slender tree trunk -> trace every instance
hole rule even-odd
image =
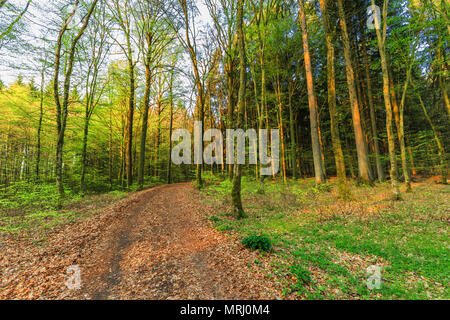
[[[231,69],[231,65],[229,65],[230,70],[229,68],[227,75],[228,87],[228,104],[229,102],[228,108],[227,127],[228,129],[232,129],[234,125],[234,107],[235,109],[234,103],[233,92],[234,90]],[[230,180],[234,179],[233,178],[233,171],[232,166],[230,163],[228,167],[228,172]],[[231,62],[228,63],[231,64]]]
[[[168,184],[172,184],[172,153],[171,155],[172,147],[172,138],[171,140],[173,129],[173,108],[174,110],[173,101],[173,69],[172,72],[169,85],[170,105],[170,115],[169,136],[169,145],[168,166],[168,174],[167,178]]]
[[[133,61],[130,58],[129,63],[128,69],[130,80],[129,86],[130,92],[129,100],[128,121],[128,131],[127,154],[126,158],[127,166],[127,187],[129,188],[133,183],[133,174],[132,170],[133,166],[133,155],[132,157],[133,149],[133,123],[134,119],[135,99],[135,69]],[[131,46],[129,50],[131,51]],[[131,57],[131,52],[129,53]]]
[[[292,170],[292,174],[294,179],[297,180],[298,176],[297,171],[296,142],[295,121],[293,108],[292,103],[293,88],[292,90],[293,85],[291,81],[288,83],[290,84],[288,89],[289,91],[289,124],[290,128],[291,146],[291,152]]]
[[[151,59],[150,52],[151,40],[151,36],[149,33],[147,36],[148,52],[145,61],[146,83],[144,97],[144,105],[141,136],[140,148],[138,176],[138,180],[139,188],[143,190],[144,184],[145,164],[146,142],[148,127],[148,119],[150,103],[150,96],[152,80],[151,67]]]
[[[65,197],[65,194],[63,184],[63,150],[66,125],[68,113],[69,97],[70,93],[71,79],[75,57],[76,45],[83,35],[88,25],[91,16],[98,1],[99,0],[94,0],[86,16],[82,26],[75,37],[71,42],[67,60],[67,68],[65,74],[63,100],[61,105],[59,90],[59,77],[61,61],[61,49],[63,42],[63,37],[71,21],[77,10],[79,1],[76,1],[74,8],[68,19],[65,22],[59,33],[55,58],[55,72],[53,80],[54,86],[54,95],[57,111],[57,135],[56,158],[56,184],[60,197],[60,199]]]
[[[378,130],[377,128],[375,108],[373,98],[372,83],[370,73],[370,61],[367,52],[366,41],[364,31],[361,27],[362,43],[362,49],[363,53],[364,67],[366,78],[367,91],[369,107],[372,134],[372,138],[375,154],[376,160],[377,176],[379,181],[382,182],[385,180],[385,175],[381,159],[381,156],[379,144]]]
[[[325,31],[327,48],[327,72],[328,94],[328,102],[331,124],[331,132],[333,148],[335,159],[337,174],[339,193],[342,198],[349,198],[350,192],[347,180],[345,166],[345,162],[340,139],[339,132],[336,102],[335,66],[335,51],[333,43],[333,32],[329,20],[328,10],[329,0],[319,0],[324,22]]]
[[[201,130],[200,134],[203,138],[204,116],[204,88],[202,83],[198,66],[197,58],[197,54],[194,47],[191,42],[189,32],[189,25],[188,8],[186,0],[179,0],[184,16],[185,32],[187,49],[190,56],[193,68],[197,90],[197,111],[198,119],[201,123]],[[198,164],[196,171],[196,183],[198,188],[203,188],[202,171],[202,165]],[[203,148],[201,151],[203,152]]]
[[[442,175],[441,180],[443,184],[447,184],[447,167],[446,154],[444,146],[441,141],[440,136],[430,117],[423,101],[419,93],[415,92],[418,98],[426,119],[430,126],[433,132],[435,141],[438,149],[438,154],[440,162],[441,174]],[[415,90],[415,86],[413,81],[411,79],[411,85]]]
[[[35,171],[36,177],[36,181],[40,181],[40,172],[41,150],[41,136],[43,117],[44,111],[43,113],[44,92],[44,84],[45,70],[44,68],[41,72],[41,78],[40,99],[40,109],[38,125],[37,136],[37,149],[36,164]]]
[[[404,179],[406,187],[406,191],[409,192],[411,191],[411,177],[407,159],[407,154],[405,142],[404,125],[404,114],[406,95],[411,76],[412,69],[415,57],[415,51],[418,43],[417,39],[413,45],[409,64],[407,67],[406,75],[406,79],[404,85],[400,104],[399,111],[399,129],[398,133],[400,144],[401,152],[402,170],[403,168]]]
[[[262,129],[262,121],[261,119],[262,115],[262,111],[261,104],[260,106],[258,95],[259,97],[256,79],[256,72],[255,74],[253,63],[250,67],[251,75],[254,88],[255,102],[257,114],[257,125],[258,125],[257,129],[260,130]],[[257,180],[259,176],[259,168],[257,163],[255,166],[255,176]]]
[[[88,101],[86,106],[84,124],[83,136],[82,149],[81,171],[81,177],[80,181],[81,189],[82,192],[85,192],[86,189],[85,180],[87,160],[87,147],[89,128],[89,99],[87,99]]]
[[[109,114],[109,167],[109,178],[110,190],[112,189],[113,179],[113,159],[112,140],[112,114],[111,109],[110,107]]]
[[[283,123],[283,116],[281,90],[281,86],[279,76],[279,72],[277,71],[276,79],[277,85],[277,95],[279,107],[279,124],[280,134],[282,149],[282,170],[283,180],[285,184],[286,182],[286,170],[285,149],[285,141]],[[279,70],[279,68],[276,69]]]
[[[385,44],[387,28],[387,18],[388,0],[384,0],[383,11],[383,36],[380,29],[381,23],[375,15],[375,20],[379,51],[381,58],[381,62],[383,77],[383,90],[386,112],[386,126],[388,141],[390,160],[390,173],[393,193],[394,199],[400,199],[400,194],[397,177],[397,164],[395,148],[395,138],[392,125],[393,119],[392,109],[390,97],[390,93],[389,76],[385,51]],[[372,0],[374,6],[376,1]]]
[[[238,48],[239,56],[240,76],[238,100],[238,109],[236,121],[237,128],[241,128],[244,114],[245,97],[246,87],[246,59],[245,44],[243,26],[243,18],[244,0],[238,0],[237,7],[237,28]],[[232,193],[233,213],[238,219],[246,217],[243,209],[241,195],[241,165],[238,164],[237,159],[235,159],[234,170],[234,174],[232,184]]]
[[[304,5],[304,0],[299,0],[299,15],[302,34],[304,54],[304,59],[307,82],[310,117],[311,132],[315,174],[316,184],[321,184],[326,182],[322,165],[321,153],[319,136],[318,125],[318,109],[314,86],[311,58],[309,50],[307,27],[306,17]]]
[[[373,179],[369,163],[365,138],[361,122],[361,117],[356,89],[355,79],[355,75],[352,63],[350,43],[346,22],[344,8],[342,0],[338,0],[338,8],[342,33],[342,37],[344,46],[344,52],[346,63],[347,84],[348,84],[349,95],[352,111],[353,124],[355,135],[356,146],[358,158],[359,175],[362,180],[368,183],[371,183]]]

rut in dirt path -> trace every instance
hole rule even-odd
[[[98,299],[262,299],[273,298],[273,286],[261,273],[251,272],[247,264],[254,259],[254,254],[247,251],[226,236],[209,227],[202,210],[204,209],[195,197],[195,193],[191,184],[174,184],[144,191],[117,209],[120,216],[99,241],[98,249],[85,263],[91,266],[83,282],[87,285],[83,291],[83,298]]]

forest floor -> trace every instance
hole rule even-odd
[[[17,208],[0,216],[0,299],[450,299],[449,287],[448,224],[450,220],[449,199],[450,187],[436,183],[437,178],[415,180],[412,193],[404,193],[401,201],[391,201],[389,183],[352,187],[352,201],[339,200],[332,182],[316,188],[313,180],[290,181],[286,184],[274,181],[266,182],[263,188],[255,180],[244,178],[242,188],[244,206],[249,217],[238,221],[231,216],[230,190],[231,182],[210,176],[203,190],[199,191],[189,183],[161,186],[139,192],[96,195],[71,203],[62,211],[29,211],[19,216]],[[274,246],[270,252],[251,251],[240,243],[244,237],[264,234]],[[81,288],[69,289],[66,284],[73,276],[70,271],[75,266],[81,272]],[[380,287],[369,289],[366,281],[377,267],[381,274]]]
[[[236,239],[232,239],[211,227],[206,218],[208,207],[202,205],[191,183],[156,187],[145,191],[135,193],[91,217],[56,226],[45,239],[41,239],[42,229],[37,228],[26,236],[15,233],[2,234],[0,267],[2,279],[0,294],[0,299],[272,299],[281,298],[281,290],[267,279],[262,265],[259,270],[249,269],[249,261],[254,261],[259,253],[247,251]],[[66,272],[72,266],[78,266],[81,274],[81,290],[69,290],[65,284],[71,274]]]
[[[283,299],[450,299],[450,267],[448,226],[450,221],[450,186],[438,183],[441,177],[422,177],[416,176],[412,185],[414,191],[406,193],[402,185],[402,200],[393,202],[390,182],[377,183],[373,186],[352,184],[352,201],[340,200],[336,192],[335,181],[316,187],[313,179],[291,180],[284,184],[279,181],[267,181],[262,190],[258,182],[244,177],[242,187],[243,202],[248,219],[236,220],[230,216],[231,206],[229,195],[231,184],[228,180],[212,182],[202,193],[203,202],[216,208],[216,214],[210,217],[216,229],[238,238],[260,236],[271,239],[273,251],[252,262],[254,266],[258,266],[270,257],[268,273],[275,283],[283,288]]]

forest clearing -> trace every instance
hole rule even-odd
[[[0,0],[0,300],[371,300],[450,300],[448,149],[450,140],[449,59],[450,53],[450,3],[445,0]]]

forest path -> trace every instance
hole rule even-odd
[[[255,258],[254,254],[244,249],[237,243],[209,226],[200,204],[190,183],[161,186],[140,192],[116,205],[109,214],[110,218],[116,214],[118,219],[112,218],[105,229],[95,241],[95,247],[88,256],[81,257],[82,277],[83,287],[74,298],[91,299],[262,299],[273,298],[273,284],[260,272],[251,271],[247,265]]]

